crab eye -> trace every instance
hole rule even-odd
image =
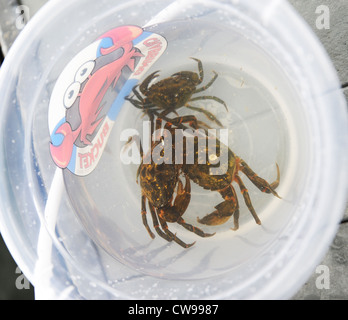
[[[76,99],[79,93],[81,85],[79,82],[75,82],[71,84],[66,91],[64,97],[64,105],[66,108],[70,108],[72,106]]]
[[[95,66],[95,61],[91,60],[89,61],[88,61],[81,66],[76,73],[75,77],[75,81],[78,82],[83,83],[88,77],[93,70]]]

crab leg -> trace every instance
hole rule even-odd
[[[141,211],[143,223],[149,234],[152,239],[156,238],[155,237],[155,236],[151,230],[150,229],[148,225],[147,219],[146,216],[147,212],[146,211],[146,197],[143,195],[142,194],[141,201],[142,205],[141,206]]]
[[[141,157],[143,157],[143,151],[141,141],[139,135],[135,135],[130,137],[129,138],[127,142],[126,142],[125,146],[127,146],[134,142],[137,143],[137,147],[138,146]]]
[[[168,226],[165,220],[166,219],[161,218],[160,214],[159,216],[159,220],[162,228],[165,232],[173,241],[177,243],[184,248],[188,248],[194,245],[196,243],[194,242],[190,244],[187,244],[180,239],[168,229]]]
[[[214,122],[219,126],[222,127],[222,125],[220,121],[210,112],[202,108],[196,107],[194,107],[190,105],[187,104],[184,106],[192,110],[196,111],[201,112],[210,120]]]
[[[263,192],[270,193],[271,193],[275,196],[281,199],[281,197],[276,193],[274,189],[276,189],[279,184],[280,178],[279,166],[276,163],[277,171],[277,178],[274,182],[270,184],[265,180],[257,175],[246,163],[244,160],[240,159],[240,165],[241,163],[240,169],[249,179],[257,188]]]
[[[156,105],[148,101],[145,97],[145,100],[141,95],[136,88],[138,87],[136,86],[134,86],[132,90],[134,95],[139,99],[137,100],[133,99],[135,98],[125,97],[125,101],[126,100],[132,103],[136,108],[141,109],[143,110],[145,114],[152,115],[153,117],[153,113],[154,111],[159,109]]]
[[[235,180],[239,186],[245,202],[249,210],[254,218],[256,223],[260,225],[261,223],[261,222],[256,212],[253,207],[248,191],[240,177],[237,175],[235,175]]]
[[[194,60],[198,63],[198,67],[199,73],[200,83],[202,82],[204,78],[204,74],[203,65],[201,61],[202,60],[200,60],[196,58],[191,57],[192,60]]]
[[[158,109],[157,108],[154,104],[150,103],[143,103],[139,101],[132,98],[126,97],[125,96],[125,100],[126,100],[132,103],[133,105],[134,106],[139,109],[149,109],[154,108]]]
[[[177,196],[175,197],[174,204],[174,210],[180,214],[181,217],[185,212],[190,202],[191,198],[191,187],[190,180],[186,174],[185,176],[185,188],[184,188],[182,183],[180,179],[179,179],[178,183],[177,192]]]
[[[169,242],[170,242],[174,239],[172,237],[162,231],[159,226],[159,222],[158,221],[156,212],[154,207],[149,201],[149,205],[152,217],[154,227],[158,235],[163,238]]]
[[[180,217],[177,221],[177,223],[181,225],[188,230],[202,237],[210,237],[214,235],[215,235],[215,233],[211,234],[210,233],[206,233],[202,230],[197,227],[195,227],[192,225],[187,223]]]
[[[212,79],[209,82],[209,83],[202,87],[195,90],[194,93],[194,94],[197,93],[204,91],[210,87],[215,81],[217,79],[218,75],[215,71],[213,71],[214,75]]]
[[[144,100],[140,93],[139,93],[137,89],[138,85],[137,85],[133,87],[132,90],[134,95],[139,99],[141,103],[144,103]]]
[[[184,124],[182,123],[187,123],[192,127],[195,129],[197,129],[199,128],[197,119],[195,116],[191,115],[187,115],[187,116],[178,117],[171,119],[164,119],[167,121],[168,125],[173,125],[179,127],[179,125]]]
[[[192,101],[203,100],[212,100],[216,101],[221,104],[225,106],[226,111],[228,111],[228,109],[226,103],[221,99],[215,96],[197,96],[199,97],[195,97],[188,100],[192,102]]]
[[[137,170],[136,179],[136,180],[138,184],[138,179],[140,172],[141,166],[143,162],[144,156],[144,154],[140,138],[138,135],[136,135],[129,137],[129,138],[124,147],[125,147],[124,151],[126,151],[131,143],[136,142],[139,149],[139,152],[142,160],[140,165],[139,166]]]
[[[225,201],[215,206],[216,210],[201,219],[197,218],[197,222],[207,225],[220,225],[224,223],[234,214],[235,229],[239,229],[238,228],[239,208],[237,196],[235,191],[232,185],[228,185],[225,189],[219,190],[220,194],[221,194]]]
[[[203,67],[202,62],[198,59],[192,57],[190,58],[198,62],[199,76],[198,84],[199,84],[203,81],[204,75]],[[193,73],[194,72],[188,71],[181,71],[173,74],[170,76],[174,77],[178,76],[178,77],[190,79]]]
[[[148,76],[142,83],[139,88],[142,94],[143,93],[145,96],[148,90],[148,86],[152,80],[157,79],[155,78],[159,77],[159,69]]]

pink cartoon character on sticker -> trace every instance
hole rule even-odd
[[[53,160],[58,167],[63,168],[67,167],[72,157],[74,146],[83,147],[90,145],[94,135],[99,128],[111,104],[106,102],[106,95],[115,88],[123,74],[129,72],[133,72],[138,61],[143,55],[133,44],[133,40],[139,37],[143,32],[142,28],[135,26],[123,26],[114,29],[104,34],[99,40],[96,54],[96,58],[83,63],[77,71],[73,82],[67,89],[64,94],[63,101],[66,112],[64,119],[59,123],[51,135],[50,152]]]

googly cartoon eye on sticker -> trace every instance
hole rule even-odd
[[[65,95],[64,96],[64,105],[67,109],[71,107],[75,101],[78,96],[81,87],[81,83],[77,82],[75,82],[71,84],[66,91]]]
[[[75,80],[77,82],[82,83],[89,77],[95,66],[95,61],[88,61],[80,67],[76,73]]]

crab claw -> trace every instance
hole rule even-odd
[[[148,88],[149,85],[151,81],[152,81],[158,77],[159,77],[159,69],[148,76],[142,83],[139,88],[142,93],[145,94],[147,92]]]

